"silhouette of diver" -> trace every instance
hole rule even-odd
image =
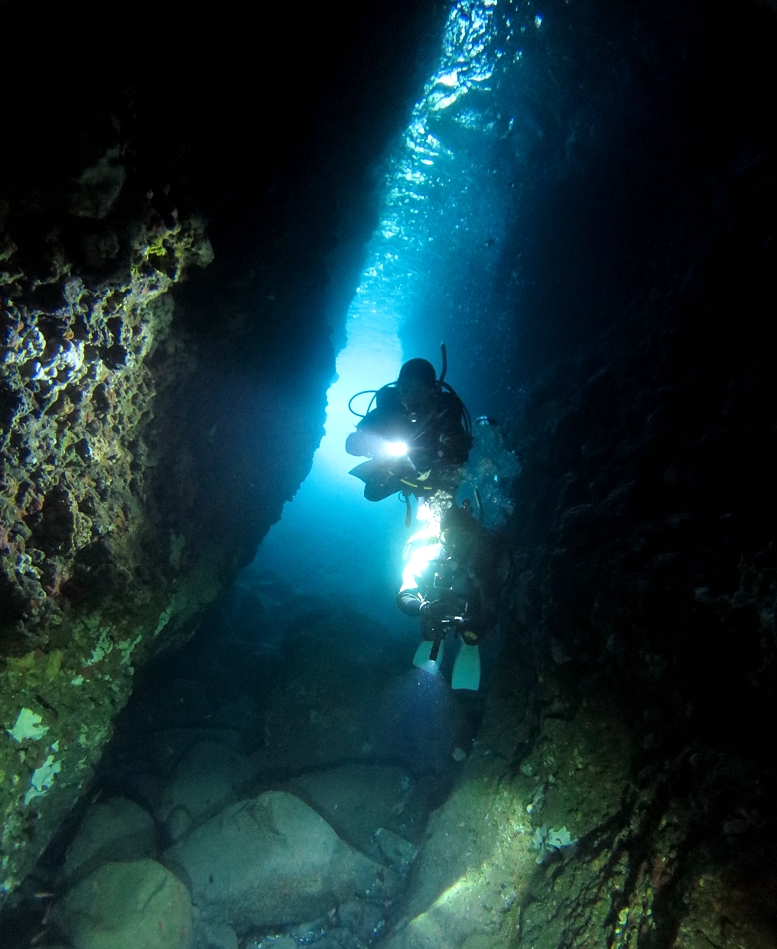
[[[397,492],[422,498],[432,496],[437,490],[454,488],[459,479],[458,468],[466,462],[472,445],[471,423],[468,411],[455,391],[445,381],[445,349],[443,345],[443,372],[439,380],[431,363],[424,359],[414,358],[404,363],[396,381],[385,385],[375,393],[369,409],[345,442],[348,454],[366,456],[370,458],[349,472],[365,482],[364,496],[367,500],[378,501]]]

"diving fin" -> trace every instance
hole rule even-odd
[[[452,689],[456,689],[478,691],[481,671],[479,645],[468,645],[462,642],[454,664],[451,683]]]
[[[444,652],[444,641],[439,642],[437,654],[435,659],[431,659],[432,650],[436,641],[430,641],[422,640],[419,644],[414,657],[414,665],[433,675],[437,674],[442,663]]]

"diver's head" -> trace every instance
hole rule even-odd
[[[468,554],[477,536],[479,526],[468,507],[458,507],[454,504],[443,513],[440,524],[440,538],[444,547],[449,554],[461,558]]]
[[[437,379],[436,372],[432,364],[423,358],[415,358],[406,362],[401,369],[396,384],[397,393],[402,404],[406,410],[414,414],[419,414],[428,408],[437,389]]]

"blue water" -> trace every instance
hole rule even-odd
[[[439,46],[439,57],[404,131],[385,156],[380,218],[366,253],[361,280],[347,315],[347,344],[337,359],[337,378],[329,390],[326,429],[310,474],[261,547],[252,571],[276,571],[302,591],[346,596],[393,628],[405,629],[393,606],[406,533],[403,508],[391,498],[374,505],[361,498],[362,483],[346,474],[357,461],[344,453],[344,440],[358,420],[347,409],[352,394],[395,380],[403,359],[421,355],[440,367],[440,342],[448,343],[448,382],[454,386],[473,414],[497,417],[508,437],[521,385],[545,362],[573,352],[576,343],[619,317],[625,291],[655,217],[643,208],[639,228],[623,227],[620,193],[643,168],[638,150],[651,136],[655,120],[647,106],[658,107],[677,52],[672,45],[654,54],[653,71],[645,73],[638,8],[623,24],[612,11],[586,2],[508,3],[492,0],[463,0],[453,5]],[[355,409],[366,412],[368,395],[355,401]]]
[[[402,549],[407,538],[403,506],[393,498],[374,505],[362,499],[362,483],[346,473],[359,461],[346,455],[343,445],[358,419],[347,410],[350,397],[362,390],[373,390],[395,379],[403,360],[420,354],[441,368],[440,344],[454,325],[467,324],[476,336],[450,348],[447,381],[454,385],[476,415],[495,411],[495,378],[489,390],[478,364],[487,303],[514,207],[512,191],[505,192],[503,177],[523,156],[539,133],[529,114],[499,115],[500,84],[508,79],[519,86],[528,68],[523,47],[537,43],[546,21],[527,3],[517,21],[508,23],[493,0],[468,0],[453,6],[442,39],[438,66],[427,82],[406,129],[387,157],[383,183],[383,202],[379,223],[367,249],[364,272],[347,316],[347,344],[337,360],[337,379],[329,390],[326,431],[307,479],[263,544],[250,572],[274,571],[291,580],[300,591],[345,595],[394,630],[406,630],[408,621],[397,614],[392,603],[400,581]],[[430,340],[417,347],[402,343],[408,326],[430,327]],[[499,161],[507,137],[514,162]],[[370,400],[368,395],[356,400],[353,407],[363,414]],[[489,351],[501,344],[492,331],[487,342]],[[441,273],[447,274],[445,287],[438,285]]]

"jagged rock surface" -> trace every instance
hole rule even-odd
[[[0,157],[0,276],[2,372],[0,379],[0,726],[0,901],[16,890],[91,777],[116,713],[130,696],[134,667],[189,638],[205,608],[233,579],[305,477],[322,432],[326,388],[334,372],[334,352],[375,213],[372,170],[412,104],[427,30],[440,13],[435,3],[407,4],[403,17],[374,5],[355,21],[311,8],[309,34],[279,8],[274,33],[286,43],[300,81],[283,90],[266,58],[256,54],[256,30],[240,30],[241,7],[192,24],[186,64],[161,41],[151,45],[144,17],[96,21],[88,4],[55,11],[41,24],[24,4],[3,5],[2,34],[35,37],[38,66],[32,83],[24,44],[10,44],[3,64],[14,79],[2,85],[0,106],[8,144]],[[153,35],[178,35],[174,11],[158,10]],[[216,71],[196,66],[228,48],[230,67]],[[199,265],[208,265],[187,292],[171,288]]]

